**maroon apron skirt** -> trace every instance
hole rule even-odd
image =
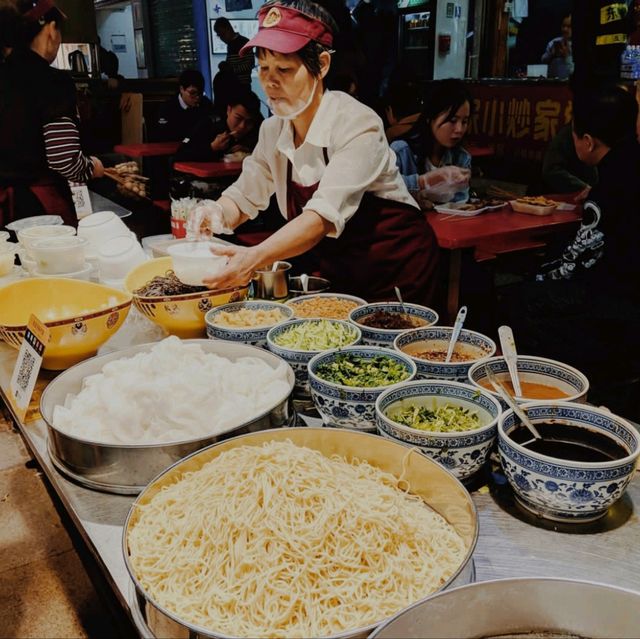
[[[297,260],[296,265],[308,273],[330,279],[333,290],[360,296],[371,302],[395,299],[394,286],[399,287],[405,301],[428,305],[432,303],[437,285],[438,248],[434,234],[424,214],[409,205],[382,199],[366,193],[359,207],[338,238],[326,238]],[[318,187],[318,183],[308,186],[303,186],[293,181],[291,164],[289,162],[287,184],[287,219],[291,220],[301,214]]]
[[[78,222],[70,189],[66,181],[58,180],[54,178],[44,177],[29,183],[18,183],[7,186],[0,185],[0,227],[4,227],[15,220],[36,215],[52,214],[61,216],[65,224],[76,227]]]

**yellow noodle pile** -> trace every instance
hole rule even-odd
[[[397,485],[407,483],[364,462],[349,463],[338,457],[330,458],[287,441],[234,448],[157,493],[148,504],[140,506],[138,523],[129,532],[128,543],[132,566],[143,587],[158,603],[186,621],[220,633],[241,637],[323,637],[379,621],[439,588],[460,567],[466,553],[465,543],[449,523],[425,505],[420,498],[406,494]]]

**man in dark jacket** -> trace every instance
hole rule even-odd
[[[259,98],[249,90],[240,89],[230,97],[224,118],[212,115],[202,120],[183,141],[176,155],[176,161],[216,161],[221,160],[225,154],[239,151],[247,153],[251,152],[257,143],[259,127],[262,120]]]
[[[186,69],[179,77],[179,91],[177,95],[169,99],[159,108],[158,115],[154,128],[153,135],[154,141],[181,141],[190,133],[199,122],[210,114],[213,109],[211,101],[203,94],[204,86],[204,79],[201,73],[193,69]]]
[[[574,101],[573,138],[578,158],[584,163],[598,168],[599,181],[592,189],[584,206],[583,219],[574,239],[566,248],[561,257],[543,266],[535,281],[510,294],[506,318],[513,327],[522,352],[554,358],[576,366],[588,376],[592,385],[591,400],[605,403],[615,411],[618,392],[611,391],[615,384],[640,378],[640,253],[638,246],[640,231],[640,148],[636,136],[638,106],[634,97],[620,87],[577,91]],[[640,402],[632,410],[640,410]]]

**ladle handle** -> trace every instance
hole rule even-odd
[[[522,393],[517,366],[517,354],[514,336],[512,330],[509,326],[500,326],[498,330],[502,352],[506,362],[516,397],[522,397]]]
[[[467,306],[462,306],[459,310],[455,321],[453,330],[446,357],[445,362],[450,362],[457,341],[466,318],[467,312]]]

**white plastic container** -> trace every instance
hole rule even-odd
[[[21,246],[24,247],[28,257],[33,260],[32,248],[35,242],[43,239],[57,237],[69,237],[77,235],[75,227],[64,225],[39,225],[17,231],[17,239]]]
[[[51,225],[62,225],[63,221],[62,217],[55,215],[41,215],[39,216],[33,216],[16,220],[6,225],[7,229],[16,233],[20,231],[34,226]]]
[[[16,252],[16,245],[8,242],[2,242],[0,245],[0,277],[4,277],[12,272],[14,264]]]
[[[94,271],[94,267],[88,263],[84,263],[78,271],[56,274],[52,274],[42,273],[36,269],[32,272],[34,277],[49,278],[64,278],[91,281]]]
[[[127,234],[111,238],[102,244],[98,250],[98,266],[101,281],[110,280],[120,280],[124,279],[130,270],[147,259],[143,249],[139,242],[127,231]]]
[[[212,242],[180,242],[174,246],[170,246],[167,250],[173,261],[173,269],[179,280],[185,284],[195,286],[203,286],[203,278],[217,275],[226,265],[227,256],[218,256],[211,253],[210,248],[216,244]]]
[[[77,272],[85,267],[85,249],[88,243],[86,238],[75,236],[67,237],[50,237],[37,240],[31,246],[30,252],[36,263],[35,270],[41,274],[53,275]]]
[[[87,239],[90,244],[88,251],[90,253],[97,253],[104,244],[113,238],[128,235],[131,231],[113,211],[100,211],[87,216],[79,221],[78,226],[78,235]]]

